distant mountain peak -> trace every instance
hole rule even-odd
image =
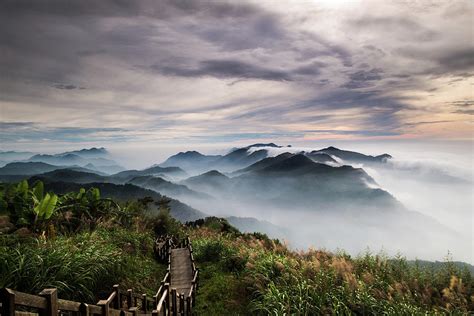
[[[258,143],[250,145],[244,148],[248,149],[254,147],[266,147],[281,148],[282,146],[277,145],[274,143]]]
[[[89,148],[85,148],[78,150],[68,151],[58,155],[75,154],[89,154],[100,155],[104,155],[108,154],[108,150],[107,152],[106,148],[102,147],[96,148],[98,147],[93,147]]]
[[[317,164],[303,154],[296,154],[277,162],[269,166],[262,169],[264,171],[290,171],[313,166]]]
[[[320,150],[312,151],[311,154],[320,153],[327,153],[331,155],[335,156],[343,160],[358,162],[379,163],[383,163],[392,158],[389,154],[385,154],[377,156],[366,155],[358,152],[339,149],[335,147],[331,146]]]
[[[210,171],[209,171],[201,175],[201,176],[210,177],[223,177],[227,178],[228,177],[216,170],[212,170]]]
[[[340,151],[340,149],[333,146],[329,146],[329,147],[323,149],[320,151]]]
[[[204,155],[197,151],[187,151],[185,152],[180,152],[174,156],[177,157],[184,157],[184,156],[192,158],[193,157],[200,157],[204,156]]]

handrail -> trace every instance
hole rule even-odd
[[[167,236],[165,241],[157,239],[157,248],[158,252],[162,253],[164,247],[168,247],[166,252],[166,256],[161,258],[168,263],[167,273],[164,278],[158,291],[155,296],[155,308],[151,314],[155,316],[160,315],[172,315],[176,314],[185,315],[192,315],[192,308],[195,304],[195,297],[197,288],[198,270],[195,265],[194,260],[192,244],[189,236],[176,243],[168,236]],[[191,282],[191,287],[187,295],[182,295],[185,293],[176,293],[176,289],[169,289],[170,284],[171,260],[171,249],[176,248],[186,248],[189,250],[189,254],[193,278]],[[178,309],[176,305],[180,308]]]
[[[88,304],[84,302],[78,302],[58,298],[58,292],[56,288],[49,289],[45,289],[38,295],[29,294],[7,288],[0,289],[0,316],[15,316],[15,313],[20,314],[16,309],[17,306],[27,307],[34,310],[38,310],[40,315],[57,316],[65,312],[72,312],[81,316],[91,316],[95,315],[108,316],[148,316],[151,310],[153,315],[171,315],[175,310],[176,314],[185,315],[191,315],[193,306],[195,305],[195,298],[197,287],[198,274],[199,270],[195,267],[192,245],[188,236],[180,242],[175,244],[170,236],[156,238],[154,248],[155,254],[158,259],[168,263],[167,272],[164,277],[157,292],[153,297],[154,301],[149,301],[146,294],[136,294],[130,289],[125,291],[117,285],[113,285],[113,290],[107,298],[94,304]],[[171,249],[180,247],[184,248],[188,248],[191,261],[191,266],[193,275],[192,284],[187,296],[179,294],[179,311],[176,310],[177,295],[176,289],[170,289],[171,275]],[[126,308],[122,301],[126,297]],[[149,310],[149,302],[154,306]],[[172,303],[175,305],[171,308]],[[137,305],[140,305],[140,310]]]

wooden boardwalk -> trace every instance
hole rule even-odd
[[[124,290],[119,288],[119,285],[114,285],[112,292],[107,299],[101,300],[96,304],[87,304],[83,302],[70,301],[58,298],[58,292],[56,288],[44,289],[38,296],[6,288],[0,289],[0,316],[56,316],[67,315],[90,316],[176,316],[192,316],[195,303],[199,271],[195,266],[192,247],[189,237],[178,243],[173,243],[172,238],[168,236],[158,238],[155,242],[154,252],[157,260],[168,264],[167,272],[156,294],[150,299],[144,294],[136,294],[130,289]],[[24,312],[25,307],[29,312]]]
[[[175,289],[178,294],[188,295],[188,294],[193,286],[192,282],[194,277],[193,273],[191,257],[189,248],[188,247],[184,248],[180,248],[172,249],[171,251],[170,284],[170,288]]]

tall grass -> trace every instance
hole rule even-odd
[[[311,250],[304,252],[293,252],[280,243],[260,234],[224,233],[209,226],[189,231],[192,237],[198,266],[204,271],[200,286],[204,289],[204,293],[198,293],[198,307],[202,307],[200,300],[205,300],[207,311],[213,307],[222,310],[222,305],[227,306],[226,315],[350,315],[354,314],[367,315],[465,315],[474,310],[474,284],[470,272],[466,269],[461,269],[448,261],[439,269],[432,269],[409,263],[406,259],[401,256],[390,258],[383,254],[367,254],[354,258],[344,253],[335,254],[318,250]],[[232,306],[240,296],[240,304],[248,304],[243,308],[237,309]],[[236,257],[239,269],[229,269]],[[222,279],[227,283],[227,287],[222,289]]]
[[[119,228],[101,229],[91,233],[85,232],[71,236],[60,236],[54,239],[34,238],[27,240],[15,240],[13,236],[5,236],[0,242],[0,287],[8,287],[31,293],[39,293],[43,288],[57,287],[61,298],[84,300],[88,302],[96,302],[98,293],[110,291],[113,284],[120,283],[124,286],[129,286],[137,290],[147,291],[151,294],[156,288],[157,281],[164,275],[164,268],[154,261],[152,251],[152,235],[148,233],[139,233]]]

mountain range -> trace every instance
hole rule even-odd
[[[97,167],[103,163],[111,167],[117,166],[105,148],[96,148],[74,151],[53,155],[34,155],[25,161],[10,163],[0,169],[0,181],[16,181],[27,177],[31,181],[42,180],[60,193],[84,187],[97,186],[108,196],[121,200],[141,198],[148,196],[158,199],[164,195],[172,198],[172,214],[182,221],[188,221],[209,215],[226,217],[242,231],[258,230],[279,238],[288,238],[295,246],[308,247],[308,241],[318,241],[324,245],[351,249],[355,234],[367,238],[352,246],[358,250],[362,244],[369,245],[384,238],[390,240],[396,237],[400,244],[410,243],[409,236],[417,232],[417,242],[429,242],[434,231],[447,242],[452,242],[454,235],[445,227],[427,216],[407,209],[390,193],[382,189],[364,169],[345,164],[384,165],[391,159],[390,155],[384,154],[373,156],[331,147],[315,150],[299,150],[289,146],[285,147],[271,143],[253,145],[233,149],[225,155],[205,155],[196,151],[181,152],[166,159],[163,163],[140,170],[122,170],[113,174]]]
[[[11,163],[26,163],[24,162],[42,163],[62,168],[66,167],[71,168],[76,168],[81,167],[99,173],[111,174],[126,170],[110,158],[110,153],[104,148],[91,148],[89,149],[83,149],[74,151],[70,151],[56,154],[36,154],[29,152],[18,152],[12,151],[4,152],[0,152],[0,161],[4,167],[5,166]],[[36,167],[33,165],[16,165],[25,167],[23,174],[33,174],[31,170]],[[12,165],[5,169],[13,169]],[[4,169],[3,173],[0,171],[1,174],[6,174]],[[49,171],[54,170],[50,168]]]

